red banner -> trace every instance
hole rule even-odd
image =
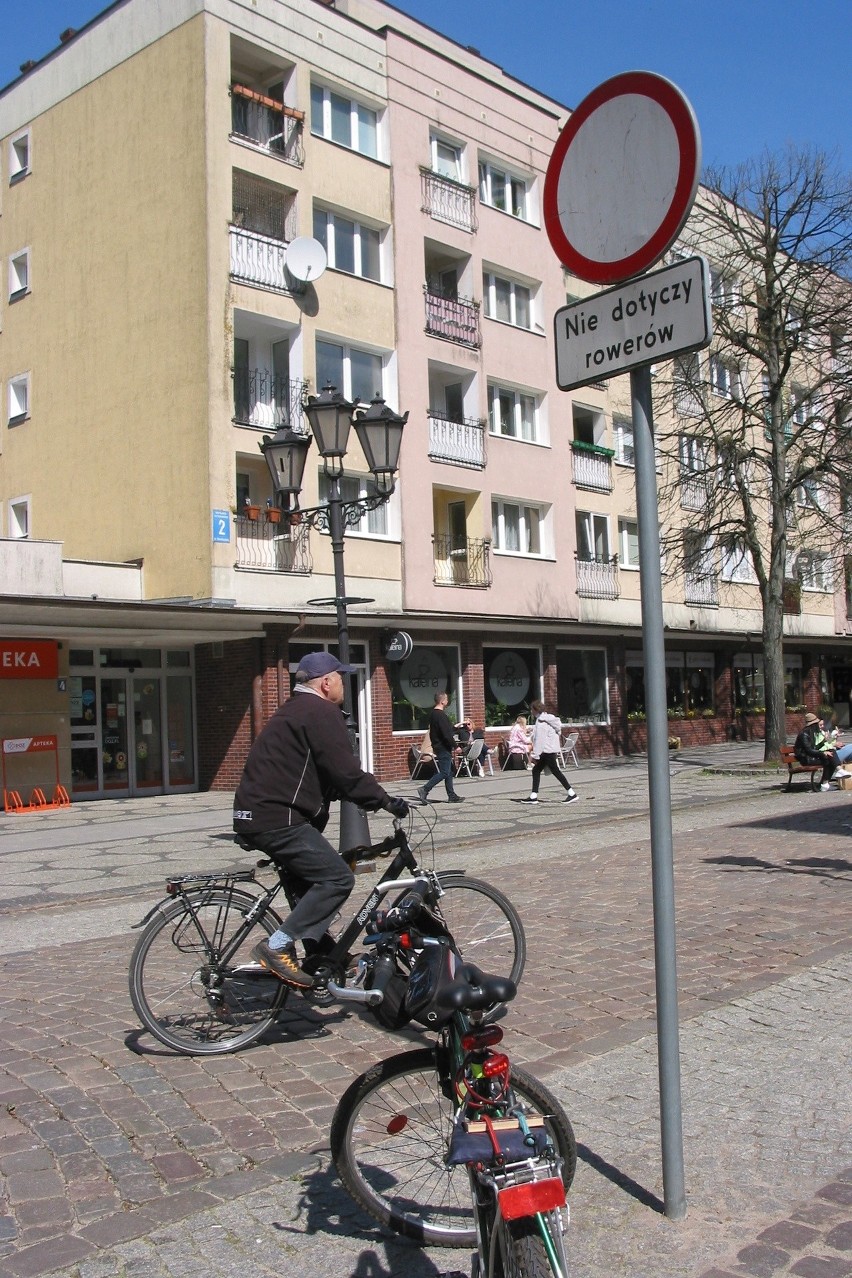
[[[4,755],[36,752],[53,751],[57,749],[58,742],[56,736],[42,736],[27,738],[3,738],[2,745]]]
[[[58,674],[58,645],[56,641],[48,640],[24,640],[0,639],[0,679],[56,679]]]

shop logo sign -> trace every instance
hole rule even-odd
[[[9,679],[56,679],[58,672],[58,646],[56,641],[26,640],[14,640],[2,639],[0,643],[0,678]]]

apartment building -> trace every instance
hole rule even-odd
[[[303,397],[331,383],[353,401],[380,396],[408,416],[396,493],[346,534],[345,571],[351,643],[362,762],[386,779],[404,776],[436,690],[447,689],[453,713],[486,727],[490,743],[540,694],[581,732],[581,753],[600,755],[644,749],[640,601],[629,389],[623,379],[564,395],[555,384],[553,313],[589,287],[567,276],[551,250],[540,216],[544,171],[568,109],[380,0],[119,0],[0,92],[0,378],[3,412],[0,428],[0,737],[56,737],[60,776],[74,798],[233,786],[252,738],[288,691],[290,673],[306,650],[336,644],[333,569],[329,538],[304,522],[279,522],[260,441],[283,424],[304,432]],[[666,578],[671,699],[679,735],[726,740],[739,709],[760,705],[759,612],[748,582],[708,591],[706,573]],[[829,696],[848,701],[845,606],[838,610],[832,588],[803,597],[788,655],[792,706]],[[322,245],[328,269],[299,279],[286,255],[294,239]],[[370,493],[372,480],[353,434],[343,484],[347,500]],[[327,486],[315,448],[309,452],[301,506],[325,501]],[[414,649],[402,663],[386,655],[388,633],[409,633]],[[40,759],[17,760],[23,785],[37,777]]]

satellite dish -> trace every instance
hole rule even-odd
[[[294,278],[304,282],[318,279],[327,267],[327,255],[325,249],[318,240],[308,237],[300,237],[293,240],[286,250],[285,261],[287,269]]]

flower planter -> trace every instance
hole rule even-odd
[[[243,512],[246,519],[253,521],[257,521],[260,516],[260,506],[252,505],[246,505]]]
[[[266,521],[273,524],[277,524],[281,522],[282,512],[280,508],[267,508],[265,513]]]

